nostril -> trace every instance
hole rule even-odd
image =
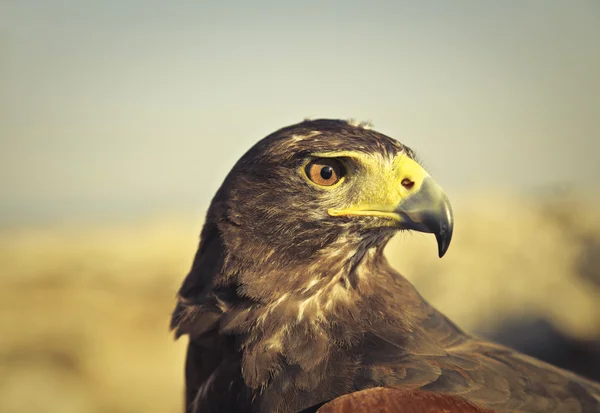
[[[414,185],[415,183],[411,180],[407,178],[405,178],[401,181],[401,185],[407,189],[411,189]]]

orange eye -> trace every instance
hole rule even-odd
[[[341,162],[335,159],[327,158],[321,158],[310,162],[306,167],[305,171],[309,179],[316,184],[322,186],[331,186],[338,182],[343,176],[345,171]]]

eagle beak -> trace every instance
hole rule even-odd
[[[422,181],[418,189],[413,193],[403,199],[396,207],[394,211],[400,217],[399,224],[402,228],[407,229],[434,234],[438,244],[438,253],[440,258],[444,256],[449,247],[453,231],[453,215],[449,200],[439,185],[429,176],[425,176]]]
[[[371,175],[374,183],[363,190],[361,197],[356,204],[342,209],[329,209],[328,213],[332,216],[367,216],[384,218],[392,222],[393,227],[435,234],[437,240],[439,258],[445,254],[450,244],[453,230],[453,216],[449,200],[442,189],[419,164],[404,154],[394,159],[392,167],[387,167],[373,171]]]

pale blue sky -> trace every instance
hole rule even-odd
[[[4,0],[0,6],[0,222],[115,216],[192,209],[203,210],[233,163],[257,140],[278,128],[308,117],[351,117],[374,122],[375,128],[413,147],[443,186],[451,193],[512,188],[519,190],[565,184],[600,191],[600,1],[504,1],[274,2],[61,1]]]

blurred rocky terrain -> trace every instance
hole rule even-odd
[[[190,264],[197,244],[201,221],[188,216],[122,224],[85,226],[81,225],[5,229],[0,232],[0,411],[6,413],[42,412],[86,413],[181,412],[185,339],[174,342],[167,326],[177,289]],[[386,251],[393,265],[416,285],[424,296],[466,330],[492,338],[533,355],[600,380],[600,211],[597,198],[571,193],[532,196],[494,195],[464,197],[454,201],[456,220],[455,237],[446,258],[438,260],[434,239],[424,234],[400,233]]]

